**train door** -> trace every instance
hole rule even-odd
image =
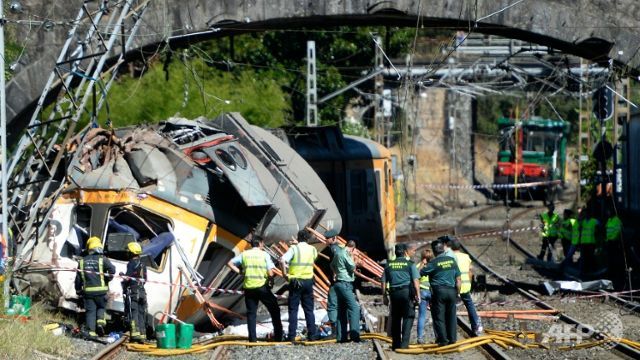
[[[37,265],[48,265],[58,269],[51,274],[53,281],[49,278],[43,278],[43,272],[28,273],[26,277],[31,283],[34,290],[41,293],[36,296],[52,294],[59,296],[56,300],[60,307],[75,311],[79,308],[72,299],[76,298],[75,283],[77,264],[76,258],[81,255],[89,233],[93,211],[91,207],[86,205],[77,205],[68,198],[59,198],[53,208],[49,220],[48,231],[33,249],[32,261]]]
[[[392,172],[390,159],[383,159],[384,165],[384,182],[381,187],[384,188],[384,192],[383,197],[384,201],[382,205],[384,214],[383,232],[384,244],[387,251],[387,256],[389,256],[395,245],[395,235],[396,237],[395,229],[396,225],[395,202],[395,198]]]
[[[380,193],[376,185],[376,177],[380,175],[380,171],[374,172],[370,164],[364,166],[356,161],[348,163],[347,178],[347,203],[349,218],[349,235],[358,237],[358,246],[364,250],[369,252],[377,250],[376,246],[382,242],[381,233],[381,219],[379,209]]]
[[[128,261],[127,244],[132,241],[139,242],[143,249],[144,259],[147,264],[147,273],[148,281],[145,287],[148,294],[154,294],[148,298],[148,312],[152,314],[173,309],[178,301],[179,289],[172,288],[171,284],[181,283],[179,267],[186,269],[194,266],[204,238],[205,226],[197,226],[207,221],[197,221],[199,218],[183,210],[175,211],[168,205],[159,208],[164,210],[162,214],[139,206],[128,204],[110,208],[107,219],[104,240],[104,246],[105,252],[116,268],[116,274],[126,271],[126,265]],[[117,311],[124,311],[124,305],[120,281],[112,281],[109,285],[109,289],[112,294],[108,303],[108,308]]]

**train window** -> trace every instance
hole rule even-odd
[[[208,246],[197,269],[198,273],[203,274],[202,284],[217,286],[219,286],[224,283],[227,278],[232,279],[236,274],[232,272],[226,267],[226,263],[234,257],[234,253],[217,243],[212,242]],[[227,282],[223,287],[231,286]],[[242,277],[235,276],[235,281]],[[237,286],[241,284],[233,284]],[[214,283],[217,279],[218,281]]]
[[[141,208],[129,205],[119,206],[110,209],[108,220],[105,245],[105,251],[110,259],[128,261],[129,256],[127,250],[127,244],[131,242],[139,242],[143,249],[143,254],[147,256],[148,261],[148,266],[150,270],[162,271],[168,252],[175,238],[174,234],[170,230],[170,221],[162,217]]]
[[[265,141],[260,141],[260,143],[273,160],[278,164],[283,163],[283,160],[279,157],[277,152],[273,150],[273,148]]]
[[[230,169],[235,171],[236,169],[236,163],[234,159],[229,153],[224,150],[220,149],[216,149],[215,152],[219,159]]]
[[[74,217],[71,223],[75,224],[70,227],[69,233],[61,251],[60,255],[64,257],[80,256],[89,237],[92,210],[90,206],[82,205],[78,205],[74,207]]]
[[[246,169],[247,165],[247,161],[246,159],[239,149],[234,146],[230,146],[229,149],[229,153],[233,158],[235,161],[235,163],[243,169]]]
[[[367,185],[366,172],[363,170],[355,170],[350,172],[351,198],[351,210],[353,214],[361,214],[367,211],[367,190],[368,192]]]

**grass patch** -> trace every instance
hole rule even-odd
[[[69,357],[73,352],[73,346],[70,339],[63,335],[57,337],[51,333],[44,330],[43,325],[55,321],[62,321],[69,322],[60,315],[44,310],[40,304],[34,304],[31,309],[31,319],[26,322],[22,322],[16,319],[0,319],[0,359],[15,359],[34,358],[39,357],[35,351],[59,357]]]

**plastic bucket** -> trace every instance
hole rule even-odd
[[[176,341],[175,324],[161,324],[156,327],[157,348],[166,349],[172,349],[176,348]]]
[[[30,297],[25,295],[12,295],[10,299],[9,307],[6,311],[7,314],[12,315],[19,315],[28,316],[30,315],[31,301]]]
[[[178,329],[177,348],[183,349],[187,349],[191,348],[194,329],[194,325],[187,323],[178,323]]]
[[[31,299],[29,296],[25,295],[22,295],[18,296],[19,301],[22,305],[22,310],[21,308],[20,315],[30,316],[31,303]]]

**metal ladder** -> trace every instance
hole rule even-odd
[[[91,0],[85,0],[71,26],[65,42],[38,101],[29,123],[11,155],[7,171],[10,191],[8,202],[9,225],[14,229],[14,244],[19,244],[14,270],[18,268],[29,253],[47,225],[47,218],[56,196],[62,191],[64,182],[65,156],[74,136],[78,135],[78,146],[86,128],[76,133],[76,126],[81,119],[89,118],[91,124],[97,124],[97,116],[106,100],[107,93],[118,73],[119,67],[123,64],[126,50],[130,48],[150,0],[124,0],[116,1],[102,0],[93,4]],[[117,58],[110,68],[104,70],[107,59]],[[54,98],[53,104],[46,108],[47,99]],[[87,104],[91,101],[92,108],[88,111]]]

